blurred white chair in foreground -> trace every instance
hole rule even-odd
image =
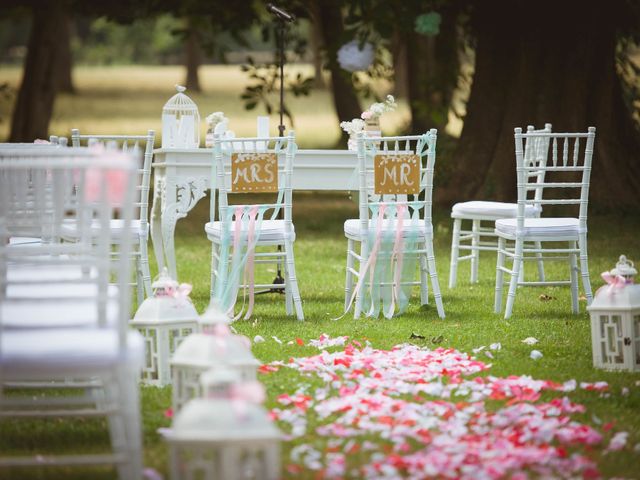
[[[139,333],[127,330],[131,297],[129,288],[131,236],[120,241],[122,255],[116,263],[111,261],[112,230],[110,224],[117,210],[125,228],[129,228],[133,211],[136,166],[130,156],[116,153],[99,155],[86,149],[56,148],[37,150],[0,150],[0,417],[3,422],[20,422],[23,417],[78,417],[108,416],[112,450],[108,454],[12,456],[0,457],[0,471],[16,479],[20,467],[73,466],[114,464],[121,480],[141,478],[142,446],[137,382],[143,358],[143,344]],[[37,233],[43,242],[33,245],[7,245],[8,238],[24,229]],[[76,221],[78,234],[74,243],[61,243],[63,221],[70,216]],[[68,395],[45,395],[45,390],[52,386],[72,389]],[[38,395],[23,394],[26,387],[37,389]],[[66,295],[56,295],[50,291],[66,287]]]

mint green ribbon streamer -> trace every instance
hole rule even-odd
[[[240,240],[235,242],[239,248],[234,248],[230,267],[228,264],[229,252],[233,238],[229,229],[224,228],[221,235],[220,262],[218,268],[219,273],[214,295],[214,299],[225,313],[232,309],[236,303],[240,280],[245,269],[249,253],[258,243],[261,232],[261,227],[265,212],[269,209],[269,205],[261,205],[258,210],[255,222],[254,238],[250,246],[247,241],[248,233],[249,212],[254,205],[243,205],[240,221],[241,225],[238,233]],[[234,226],[239,219],[233,220],[238,207],[230,206],[226,214],[226,220],[223,224]]]

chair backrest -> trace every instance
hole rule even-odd
[[[530,137],[526,139],[524,147],[524,159],[525,165],[529,166],[544,167],[547,161],[550,141],[549,137],[545,136],[539,137]],[[543,167],[526,172],[528,181],[535,179],[536,186],[531,188],[534,193],[534,197],[537,201],[541,200],[543,196],[545,175],[546,171]],[[546,123],[543,129],[536,129],[531,125],[527,126],[527,133],[552,133],[552,124]],[[542,206],[536,202],[535,207],[538,212],[542,212]]]
[[[563,205],[573,205],[579,207],[578,217],[582,228],[586,228],[588,200],[592,157],[596,131],[595,127],[589,127],[586,133],[522,132],[521,128],[515,128],[515,144],[518,202],[518,222],[520,230],[524,226],[525,206]],[[525,143],[546,152],[540,155],[541,162],[532,162],[527,159]],[[545,153],[550,149],[549,154]],[[543,188],[545,193],[541,193]]]
[[[256,170],[252,172],[242,171],[249,176],[254,174],[262,177],[274,175],[277,180],[277,188],[274,194],[276,201],[258,204],[271,213],[270,218],[275,220],[282,209],[285,223],[285,231],[290,232],[292,220],[292,174],[295,155],[297,149],[294,132],[290,131],[287,137],[263,137],[226,139],[216,138],[214,142],[214,160],[212,166],[212,183],[215,187],[217,195],[212,193],[210,207],[210,221],[215,221],[216,213],[221,221],[225,221],[230,218],[229,207],[229,193],[234,193],[234,185],[238,185],[238,170],[232,169],[232,161],[241,161],[242,157],[250,159],[254,155],[275,154],[277,161],[277,172],[263,172]],[[248,176],[244,176],[239,180],[246,180]],[[218,203],[218,208],[216,212],[216,195]],[[234,170],[237,178],[232,178]],[[252,193],[246,190],[241,193]]]
[[[80,134],[79,129],[72,129],[72,147],[103,145],[108,149],[117,148],[127,153],[132,153],[138,160],[141,156],[141,162],[139,166],[138,173],[137,188],[138,194],[134,205],[136,209],[133,216],[141,221],[141,228],[144,229],[149,220],[149,197],[151,170],[155,136],[154,130],[149,130],[146,135],[94,135]]]
[[[395,136],[372,138],[359,134],[358,139],[359,209],[359,216],[361,224],[361,231],[368,231],[369,223],[373,211],[378,209],[382,204],[395,206],[386,210],[385,216],[394,217],[398,206],[403,206],[404,217],[419,215],[420,221],[425,223],[426,227],[431,228],[433,179],[436,151],[437,129],[433,129],[421,135],[405,136]],[[382,162],[387,155],[393,163],[394,157],[413,155],[418,162],[416,166],[419,170],[419,179],[414,193],[382,194],[375,192],[375,164],[377,155]],[[384,173],[390,181],[395,177],[398,182],[402,182],[402,172],[391,169]]]
[[[114,328],[114,321],[107,322],[107,304],[117,304],[116,324],[119,329],[120,344],[124,349],[130,304],[130,291],[128,287],[131,266],[127,255],[131,248],[132,237],[125,235],[119,242],[119,248],[123,253],[116,262],[111,260],[111,235],[110,220],[114,218],[116,210],[127,227],[131,221],[135,188],[136,165],[132,156],[119,153],[100,152],[84,148],[54,148],[47,149],[0,149],[0,303],[7,301],[6,294],[10,286],[29,286],[25,293],[9,301],[36,303],[47,299],[47,305],[58,311],[64,311],[72,300],[90,301],[96,307],[95,328]],[[24,229],[39,233],[43,243],[24,245],[8,245],[8,238],[21,233]],[[77,242],[63,243],[59,241],[64,220],[72,217],[79,231]],[[48,289],[57,288],[65,282],[69,282],[70,294],[59,298],[46,294]],[[79,272],[73,279],[41,274],[46,271],[73,270]],[[86,284],[95,288],[83,289],[82,295],[74,296],[73,287]],[[109,289],[109,282],[115,280],[118,289]],[[0,331],[4,321],[0,316]]]

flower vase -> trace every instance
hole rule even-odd
[[[353,151],[357,151],[357,138],[356,134],[350,134],[348,141],[348,150]]]
[[[214,144],[214,128],[210,126],[207,130],[205,138],[205,147],[208,148],[213,148]]]
[[[374,118],[370,118],[365,121],[365,136],[370,137],[380,137],[382,136],[380,124],[380,120],[379,116]]]

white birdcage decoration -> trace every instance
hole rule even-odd
[[[280,451],[281,433],[273,423],[264,407],[260,404],[264,397],[264,390],[260,382],[255,382],[247,389],[237,372],[226,368],[212,370],[202,375],[202,390],[209,393],[203,398],[194,398],[187,402],[181,410],[176,412],[170,429],[163,431],[163,435],[169,446],[171,479],[175,479],[196,478],[203,480],[275,480],[280,478]]]
[[[186,89],[184,86],[176,85],[177,94],[170,98],[164,106],[162,114],[162,148],[198,148],[200,135],[199,128],[200,118],[197,106],[188,96],[183,93]]]
[[[640,372],[640,285],[634,284],[634,276],[638,273],[632,262],[622,255],[613,270],[603,273],[602,276],[608,284],[598,290],[592,303],[587,308],[590,313],[593,357],[594,367],[612,370],[625,370],[635,372]]]
[[[237,371],[243,381],[251,381],[256,379],[257,370],[261,363],[251,354],[250,341],[247,337],[233,334],[229,329],[230,318],[216,306],[212,304],[199,319],[199,327],[201,331],[188,336],[176,350],[170,362],[172,374],[173,394],[173,410],[178,411],[189,399],[201,396],[200,377],[202,373],[214,367],[224,366]]]
[[[145,365],[142,371],[142,382],[153,385],[162,386],[171,384],[171,377],[169,363],[171,356],[183,340],[198,329],[198,320],[199,316],[188,295],[191,289],[190,285],[180,284],[172,279],[165,268],[155,280],[152,285],[153,295],[145,300],[138,309],[130,325],[140,331],[145,341]]]

